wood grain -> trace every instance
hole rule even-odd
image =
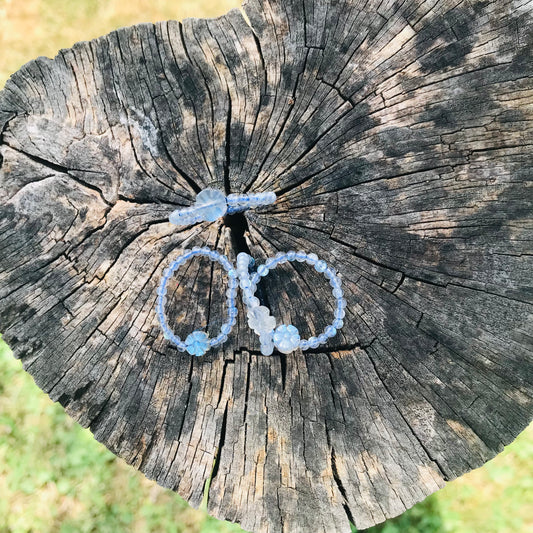
[[[533,1],[527,0],[476,1],[251,0],[221,17],[136,25],[59,52],[55,59],[37,58],[13,75],[0,95],[0,332],[39,386],[117,455],[198,506],[209,478],[208,511],[254,532],[350,532],[350,522],[363,529],[397,515],[456,477],[490,460],[528,424],[533,414],[533,193]],[[300,249],[319,254],[343,274],[348,305],[344,329],[324,349],[263,357],[241,307],[237,325],[226,344],[198,359],[179,353],[162,337],[154,309],[160,274],[182,247],[207,244],[231,256],[248,249],[259,261],[279,250]],[[261,295],[279,321],[294,323],[306,337],[320,330],[331,320],[332,300],[324,280],[305,266],[293,263],[275,271],[261,285]],[[225,280],[220,269],[198,259],[173,280],[170,315],[179,335],[200,327],[216,333],[224,318]],[[274,190],[280,197],[274,206],[179,230],[167,223],[171,210],[190,203],[205,185],[233,192]]]

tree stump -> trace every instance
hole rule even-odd
[[[491,459],[529,423],[533,410],[532,328],[533,9],[532,0],[468,1],[250,0],[222,17],[136,25],[30,62],[13,75],[0,95],[1,186],[0,331],[40,388],[118,456],[197,506],[207,491],[209,513],[255,532],[350,532],[350,522],[363,529],[400,514],[451,480]],[[278,251],[301,249],[318,254],[342,273],[348,306],[344,329],[322,349],[263,357],[241,309],[236,327],[224,345],[199,359],[177,351],[158,328],[155,305],[161,273],[182,247],[207,244],[235,259],[237,252],[247,249],[259,262]],[[261,296],[279,321],[295,323],[305,337],[320,331],[331,320],[332,300],[325,280],[306,266],[292,263],[279,268],[261,284]],[[195,260],[173,280],[169,316],[182,336],[201,326],[214,334],[224,319],[225,278],[206,260]],[[234,192],[276,191],[275,205],[178,230],[167,221],[171,210],[190,204],[206,185]]]

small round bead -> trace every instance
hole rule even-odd
[[[305,340],[301,340],[299,346],[302,351],[309,349],[309,341]]]
[[[235,269],[232,269],[228,270],[228,277],[231,278],[236,278],[237,276],[237,271]]]
[[[318,256],[316,254],[312,253],[311,253],[307,255],[306,262],[311,265],[315,264],[318,260]]]
[[[335,318],[339,318],[342,319],[345,317],[345,313],[344,309],[341,308],[337,308],[334,314]]]
[[[347,307],[347,301],[343,298],[338,301],[338,306],[344,309],[345,308]]]
[[[228,287],[234,289],[232,288],[236,288],[238,286],[238,282],[236,278],[230,278],[228,282]]]
[[[287,252],[287,258],[289,261],[293,261],[295,260],[296,252],[291,250],[292,251]]]
[[[236,317],[238,315],[238,311],[236,307],[232,307],[228,309],[228,316],[231,317]]]
[[[318,338],[313,336],[308,339],[309,345],[312,348],[317,348],[319,344]]]
[[[315,263],[314,267],[317,272],[323,273],[327,267],[326,261],[320,260]]]
[[[337,329],[332,325],[328,325],[330,326],[327,326],[324,332],[327,337],[330,338],[335,336],[337,332]]]
[[[338,318],[337,318],[333,321],[332,326],[337,330],[338,330],[342,328],[344,323],[342,319]]]
[[[303,251],[298,251],[297,253],[296,251],[295,257],[296,261],[301,262],[305,261],[307,257],[307,254]]]
[[[249,279],[243,278],[245,279],[241,279],[239,284],[240,286],[243,290],[250,289],[251,285],[251,281]]]
[[[264,265],[260,265],[257,270],[257,273],[262,277],[266,276],[269,272],[269,269]]]
[[[230,317],[229,321],[227,322],[232,326],[234,326],[236,324],[237,320],[237,318],[235,317]]]
[[[228,297],[227,300],[227,304],[228,308],[232,308],[235,307],[236,303],[236,298],[234,297]]]
[[[341,298],[343,296],[343,292],[342,289],[338,288],[334,288],[332,292],[333,296],[337,298]]]
[[[319,344],[324,344],[328,339],[327,335],[326,335],[323,333],[319,335],[317,339],[318,339]]]
[[[230,333],[231,329],[231,325],[227,323],[225,325],[224,323],[222,327],[221,328],[221,333],[226,334],[226,335]]]
[[[260,276],[257,272],[251,277],[251,281],[254,287],[256,287],[260,279]]]

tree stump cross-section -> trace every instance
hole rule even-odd
[[[403,512],[451,480],[491,459],[530,422],[533,410],[533,192],[533,4],[532,0],[468,1],[252,0],[220,17],[135,25],[61,51],[54,59],[38,58],[14,73],[0,96],[0,331],[38,386],[118,456],[197,506],[207,490],[208,512],[255,532],[350,532],[350,522],[364,529]],[[344,329],[322,349],[263,357],[242,309],[227,343],[198,359],[176,351],[158,328],[155,303],[161,273],[182,247],[210,245],[233,259],[239,251],[248,250],[259,262],[279,251],[302,249],[319,255],[341,272],[348,305]],[[308,266],[291,263],[278,268],[261,283],[260,296],[280,323],[294,323],[305,337],[318,333],[331,321],[333,303],[326,281]],[[204,259],[194,259],[171,280],[168,314],[181,337],[199,327],[216,334],[224,318],[224,272]],[[167,222],[170,211],[193,202],[197,191],[209,186],[232,192],[276,191],[277,204],[219,220],[178,229]]]

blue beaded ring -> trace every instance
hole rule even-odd
[[[275,202],[277,197],[275,193],[271,192],[248,194],[230,194],[226,197],[222,191],[210,188],[206,188],[198,194],[194,205],[187,208],[175,210],[171,214],[169,218],[170,222],[176,225],[189,225],[204,221],[212,222],[227,214],[232,214],[252,208],[260,206],[269,205]]]
[[[346,304],[341,286],[341,280],[339,274],[324,261],[319,259],[316,254],[312,253],[290,251],[286,253],[278,253],[275,257],[267,259],[264,264],[259,266],[254,274],[250,277],[249,270],[254,261],[252,257],[245,253],[240,253],[237,257],[237,272],[240,286],[243,291],[243,300],[247,308],[248,323],[260,338],[261,351],[262,355],[271,355],[275,346],[282,353],[290,353],[299,347],[304,351],[318,346],[327,342],[329,338],[334,337],[343,326],[344,322]],[[333,323],[325,328],[324,332],[316,337],[311,337],[306,340],[301,339],[298,330],[295,326],[282,324],[277,327],[275,318],[271,316],[268,308],[260,305],[259,299],[254,296],[260,278],[265,276],[280,263],[295,261],[308,263],[313,266],[317,272],[322,273],[328,279],[332,289],[332,293],[336,300],[336,306]]]
[[[202,248],[196,247],[191,250],[186,250],[172,262],[170,266],[164,270],[163,276],[158,290],[157,309],[158,318],[165,338],[173,342],[181,352],[187,351],[190,355],[202,356],[212,347],[218,346],[227,340],[227,336],[236,322],[237,310],[236,306],[237,274],[227,257],[207,247]],[[229,276],[227,294],[228,321],[222,325],[219,336],[210,339],[207,333],[198,330],[193,332],[183,341],[173,333],[168,324],[165,313],[167,286],[168,280],[177,269],[189,259],[195,256],[205,256],[213,261],[217,261],[226,271]]]

